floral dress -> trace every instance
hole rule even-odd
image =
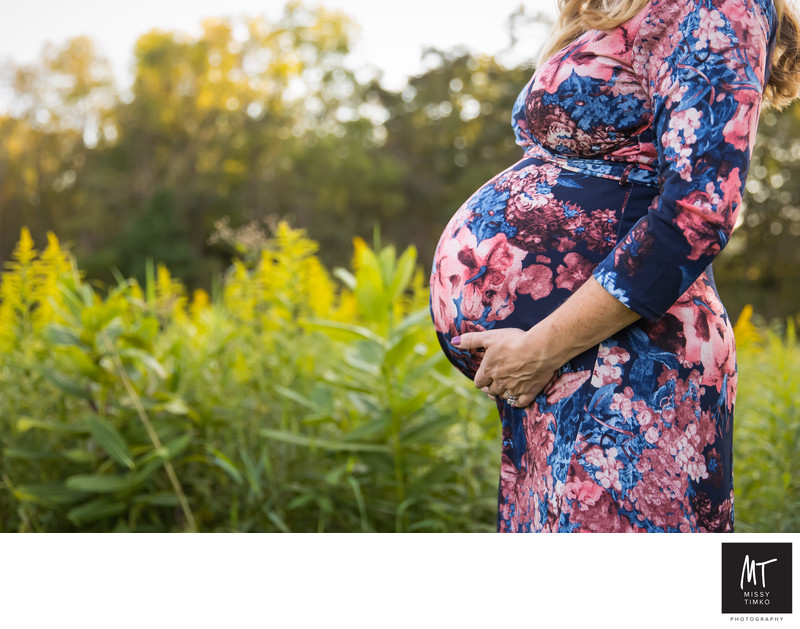
[[[497,518],[498,531],[605,532],[724,532],[733,530],[732,426],[737,377],[733,331],[713,280],[711,261],[727,243],[738,216],[776,34],[777,18],[771,0],[652,0],[633,19],[610,31],[588,31],[542,64],[519,95],[511,118],[516,139],[525,152],[522,159],[484,184],[452,217],[439,240],[432,264],[430,310],[441,346],[453,365],[473,379],[483,351],[456,348],[449,340],[466,332],[510,327],[528,329],[551,313],[590,276],[643,318],[565,364],[531,405],[522,409],[497,400],[502,426],[502,449]]]

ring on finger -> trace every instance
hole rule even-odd
[[[506,389],[503,394],[503,396],[507,401],[513,405],[518,400],[519,396],[519,395],[512,395],[508,389]]]

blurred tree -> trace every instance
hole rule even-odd
[[[800,140],[800,104],[796,103],[784,112],[766,112],[761,118],[743,205],[739,226],[714,267],[719,290],[731,315],[735,318],[747,304],[752,304],[756,312],[768,319],[800,313],[800,292],[796,289],[800,283]]]
[[[171,188],[156,190],[140,211],[133,213],[125,227],[125,237],[120,239],[114,255],[119,267],[127,269],[145,269],[148,255],[158,254],[159,262],[163,262],[171,272],[177,276],[191,276],[195,269],[196,263],[191,248],[187,225],[179,221],[177,217],[178,204],[175,193]]]
[[[530,64],[509,68],[498,60],[534,55],[526,29],[545,21],[545,16],[517,11],[509,17],[510,46],[495,58],[475,55],[463,49],[424,51],[426,70],[398,92],[385,89],[377,78],[350,66],[348,56],[356,25],[345,15],[291,1],[274,24],[262,18],[206,19],[199,37],[155,30],[143,35],[135,45],[134,84],[128,93],[117,93],[107,64],[88,38],[74,38],[60,47],[46,45],[39,63],[4,67],[4,79],[12,96],[12,107],[0,117],[0,257],[7,259],[23,224],[38,242],[50,228],[75,249],[80,266],[92,277],[112,282],[111,268],[143,280],[145,258],[164,262],[191,288],[208,288],[234,252],[221,238],[209,243],[215,224],[225,216],[234,229],[269,216],[287,218],[321,244],[321,257],[327,265],[343,265],[351,256],[353,235],[369,238],[378,223],[384,243],[417,244],[423,266],[429,264],[440,233],[453,213],[487,180],[522,157],[509,124],[513,101],[533,73]],[[746,302],[768,317],[800,312],[800,296],[795,289],[800,260],[800,149],[795,141],[800,131],[800,107],[781,113],[766,113],[762,119],[742,215],[744,223],[715,265],[720,292],[734,317]]]
[[[130,103],[121,103],[118,110],[119,137],[112,150],[118,157],[105,163],[120,169],[113,177],[127,184],[116,208],[108,208],[122,217],[132,208],[147,208],[153,195],[171,191],[169,207],[195,260],[183,277],[190,285],[207,284],[211,270],[206,262],[212,254],[206,242],[216,220],[227,215],[235,225],[270,214],[295,213],[298,224],[310,225],[312,206],[286,194],[302,187],[294,182],[303,175],[304,157],[317,134],[341,133],[342,126],[336,115],[337,108],[358,103],[357,84],[351,71],[344,67],[352,25],[344,15],[291,2],[280,21],[272,26],[261,18],[244,19],[239,25],[229,20],[208,19],[203,22],[203,35],[192,41],[173,34],[154,31],[140,38],[136,47],[136,73]],[[107,245],[109,251],[123,251],[133,232],[141,230],[140,221],[117,222],[121,227]],[[145,248],[137,258],[148,255],[165,261],[167,238],[139,241]],[[127,267],[133,258],[118,261],[124,273],[142,275],[142,266]],[[244,40],[234,36],[238,26],[247,34]],[[303,189],[313,188],[307,180],[302,182]],[[104,264],[113,256],[100,254]]]
[[[66,228],[80,210],[82,197],[75,185],[85,164],[88,152],[94,147],[99,130],[111,116],[115,93],[110,65],[98,53],[93,42],[87,36],[70,39],[62,48],[45,44],[39,63],[4,68],[3,74],[12,96],[11,110],[0,118],[0,252],[7,258],[23,224],[27,225],[36,239],[44,237],[44,232],[57,226]]]
[[[30,225],[33,232],[55,228],[63,239],[78,241],[77,257],[90,276],[111,279],[109,268],[115,266],[125,275],[143,277],[143,259],[174,260],[176,239],[183,241],[184,278],[191,286],[208,285],[220,253],[211,251],[206,242],[216,220],[227,215],[237,225],[268,214],[292,215],[300,226],[310,226],[333,204],[340,215],[329,217],[328,226],[336,227],[348,204],[342,196],[343,173],[371,168],[364,153],[371,144],[373,124],[361,118],[362,89],[346,64],[353,24],[345,15],[289,1],[280,20],[272,25],[262,18],[206,19],[197,39],[155,30],[139,38],[135,51],[135,80],[130,94],[116,95],[105,64],[85,37],[70,41],[63,49],[47,48],[41,65],[11,67],[14,109],[0,120],[3,153],[0,157],[0,228],[12,235],[1,251],[6,258],[22,223]],[[145,226],[161,224],[154,214],[164,211],[172,233],[143,236]],[[331,169],[345,154],[353,156],[345,168]],[[359,145],[357,151],[341,147],[343,141]],[[1,220],[11,214],[18,225]]]
[[[505,68],[490,57],[472,55],[463,50],[443,51],[431,48],[424,53],[431,69],[423,75],[410,79],[408,87],[399,94],[383,90],[374,84],[368,94],[375,94],[390,114],[385,126],[388,140],[382,150],[405,168],[400,195],[404,202],[397,212],[382,214],[381,221],[387,234],[403,244],[413,242],[419,246],[422,260],[429,261],[440,235],[448,220],[463,202],[489,178],[510,166],[522,156],[522,150],[515,145],[510,119],[513,102],[532,74],[531,67]]]

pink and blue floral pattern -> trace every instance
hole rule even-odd
[[[529,328],[549,314],[590,277],[644,318],[565,364],[531,406],[517,409],[498,399],[503,435],[498,511],[498,531],[611,532],[733,531],[732,427],[737,377],[732,329],[716,289],[710,264],[729,239],[739,210],[776,34],[776,15],[771,0],[652,0],[639,14],[613,31],[589,31],[543,63],[517,98],[512,121],[517,143],[526,150],[522,159],[481,187],[452,217],[437,245],[431,273],[431,313],[444,354],[468,377],[473,378],[483,353],[454,347],[449,340],[465,332],[505,327]]]

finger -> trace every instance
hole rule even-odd
[[[482,390],[491,386],[492,382],[492,378],[486,375],[482,365],[476,372],[473,382],[476,387]]]
[[[474,384],[477,388],[493,394],[497,394],[492,388],[492,378],[484,376],[481,374],[476,374],[474,381]]]
[[[494,381],[489,385],[489,389],[492,394],[503,399],[507,399],[505,393],[508,389],[504,386]]]
[[[520,395],[519,397],[512,405],[518,408],[525,408],[531,405],[534,401],[535,397],[528,395]]]
[[[489,392],[489,388],[484,386],[481,390],[484,392],[487,397],[493,400],[497,400],[497,396],[494,395]]]
[[[498,392],[497,389],[499,387],[493,386],[483,387],[481,390],[491,397],[505,399],[504,390]]]
[[[472,332],[462,334],[451,339],[451,344],[461,349],[475,349],[488,347],[487,343],[490,336],[484,332]]]

